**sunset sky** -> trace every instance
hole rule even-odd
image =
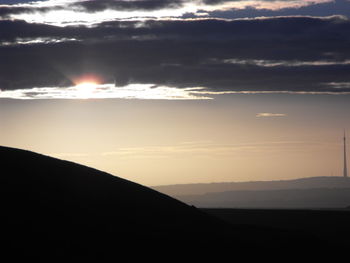
[[[145,185],[288,179],[304,177],[342,175],[342,138],[344,129],[350,132],[350,0],[344,0],[161,0],[50,0],[42,1],[0,0],[0,145],[26,149],[84,164]]]

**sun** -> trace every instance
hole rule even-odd
[[[93,98],[95,93],[97,92],[98,83],[96,82],[89,81],[87,82],[82,82],[77,84],[74,88],[76,92],[76,97],[82,99],[86,99]]]

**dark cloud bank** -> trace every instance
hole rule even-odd
[[[248,0],[158,0],[98,0],[72,1],[71,3],[59,4],[45,7],[41,7],[32,3],[46,1],[42,0],[33,1],[27,0],[0,0],[0,5],[4,4],[8,5],[0,8],[0,18],[11,18],[11,15],[16,15],[26,13],[32,13],[36,12],[43,13],[54,10],[74,10],[82,12],[94,13],[109,10],[115,10],[127,12],[130,11],[151,11],[165,9],[174,9],[182,7],[186,4],[190,3],[197,4],[201,3],[205,5],[214,7],[213,11],[198,10],[193,13],[188,13],[183,17],[198,17],[199,14],[207,13],[209,17],[234,19],[232,18],[239,18],[265,16],[288,16],[293,15],[324,16],[328,16],[336,14],[341,15],[350,16],[350,0],[337,0],[325,2],[310,2],[305,5],[296,5],[295,0],[281,0],[286,3],[290,2],[290,5],[280,6],[276,4],[274,8],[263,8],[255,6]],[[245,7],[226,9],[228,8],[221,9],[220,5],[228,2],[241,2],[246,4]],[[258,0],[255,2],[276,2],[273,0]],[[20,3],[25,4],[30,2],[33,4],[24,6],[15,5]],[[252,5],[247,5],[249,3]]]
[[[350,1],[346,0],[335,0],[335,1],[319,3],[315,3],[297,8],[293,7],[288,7],[274,10],[268,9],[259,9],[249,6],[241,9],[223,10],[216,10],[209,13],[209,17],[234,19],[234,18],[257,17],[290,16],[330,16],[335,14],[342,15],[350,17]],[[221,0],[204,0],[209,3],[213,3]],[[188,14],[187,17],[194,16],[193,14]]]
[[[133,1],[113,0],[115,1],[107,0],[91,0],[89,1],[85,1],[74,3],[69,6],[74,7],[78,7],[82,8],[86,11],[91,12],[96,12],[106,10],[122,10],[126,11],[141,10],[156,10],[166,8],[176,8],[181,6],[187,0],[137,0]]]
[[[297,17],[282,17],[265,19],[227,20],[214,19],[200,20],[128,21],[110,22],[102,23],[92,28],[80,26],[58,27],[40,24],[30,24],[23,21],[0,21],[0,88],[6,90],[47,86],[70,86],[72,77],[87,73],[99,74],[107,82],[116,81],[117,85],[124,85],[130,83],[150,83],[180,87],[193,87],[202,86],[214,91],[234,90],[239,91],[299,91],[336,92],[349,91],[348,86],[343,84],[337,89],[327,83],[350,83],[350,63],[345,62],[350,59],[350,22],[347,18],[335,16],[327,18]],[[36,44],[14,44],[20,40],[24,42],[33,39],[75,39],[76,41],[56,43]],[[253,61],[279,61],[275,66],[264,66]],[[295,67],[296,62],[306,62]]]
[[[181,7],[186,0],[136,0],[132,1],[118,0],[88,0],[84,1],[79,1],[73,2],[69,4],[59,4],[48,7],[40,7],[35,5],[29,6],[25,6],[9,5],[10,3],[7,1],[0,1],[0,4],[7,4],[7,6],[0,8],[0,17],[8,18],[12,15],[27,13],[41,12],[43,13],[54,10],[63,10],[67,9],[70,10],[74,10],[91,13],[103,11],[107,10],[130,11],[134,11],[138,10],[147,11],[158,10],[166,8],[176,8]],[[12,4],[27,3],[32,1],[15,1],[17,2],[12,2]]]

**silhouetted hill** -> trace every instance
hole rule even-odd
[[[32,255],[70,255],[88,257],[98,254],[112,256],[107,252],[120,253],[124,250],[117,248],[121,246],[125,249],[129,246],[133,246],[141,248],[146,247],[148,242],[162,240],[181,240],[184,236],[189,239],[197,240],[197,234],[211,235],[224,229],[227,225],[196,209],[163,194],[137,184],[88,167],[22,150],[0,147],[1,173],[1,193],[2,197],[1,208],[1,239],[10,246],[6,250],[14,249],[13,255],[25,254]]]
[[[293,245],[299,249],[306,249],[310,251],[310,242],[319,248],[321,244],[325,246],[329,244],[307,233],[256,226],[231,225],[199,210],[158,192],[134,183],[88,167],[26,151],[0,146],[1,174],[1,201],[0,238],[3,244],[0,248],[2,257],[11,256],[9,262],[19,260],[34,260],[38,262],[65,262],[69,261],[80,262],[108,262],[119,261],[126,256],[131,260],[137,258],[143,260],[158,260],[164,262],[176,259],[180,260],[191,255],[198,259],[214,259],[253,249],[264,249],[272,247],[282,249],[288,249]]]
[[[1,175],[2,185],[2,192],[11,198],[11,205],[16,204],[16,212],[19,207],[29,212],[44,208],[51,213],[50,216],[79,225],[85,224],[85,220],[78,218],[74,222],[71,218],[99,215],[94,220],[104,217],[119,223],[132,224],[132,229],[123,228],[127,231],[134,231],[137,227],[142,229],[145,225],[160,228],[165,226],[169,229],[183,227],[200,228],[201,223],[208,223],[207,218],[197,210],[170,197],[143,186],[91,168],[66,161],[56,159],[26,151],[0,147],[0,158],[3,171],[8,171]],[[141,218],[133,217],[136,210],[142,214]],[[120,208],[124,213],[115,212]]]
[[[209,193],[232,191],[242,191],[247,190],[247,191],[270,190],[299,189],[322,188],[350,188],[350,178],[338,177],[311,177],[309,178],[303,178],[290,180],[268,181],[237,182],[210,183],[196,184],[182,184],[172,185],[154,186],[153,189],[171,196],[196,195],[201,195]]]

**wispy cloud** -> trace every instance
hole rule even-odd
[[[315,66],[313,67],[321,66],[325,66],[346,65],[350,65],[350,60],[337,61],[335,60],[324,60],[306,61],[290,60],[292,61],[272,60],[258,60],[250,59],[252,60],[236,59],[225,59],[222,63],[226,63],[238,65],[249,65],[261,67],[303,67],[310,66],[308,67]]]
[[[325,85],[335,89],[343,89],[345,90],[350,89],[350,82],[332,82],[328,83],[325,83]]]
[[[192,91],[191,93],[196,94],[200,94],[209,96],[210,95],[214,96],[219,95],[240,94],[247,94],[245,95],[253,94],[251,95],[257,94],[261,95],[266,94],[278,94],[299,95],[350,95],[350,91],[341,91],[342,88],[338,87],[339,88],[333,87],[334,91],[306,91],[308,90],[303,91],[283,90],[244,90],[222,91],[199,90]]]
[[[268,113],[264,112],[266,113],[257,113],[256,116],[257,118],[272,117],[286,117],[287,115],[288,114],[276,113]]]
[[[231,157],[236,155],[240,155],[247,152],[252,153],[259,153],[264,152],[277,153],[283,151],[291,151],[296,152],[301,151],[305,151],[305,147],[310,150],[317,148],[323,147],[327,144],[323,142],[290,141],[274,141],[258,142],[234,144],[223,144],[207,141],[209,142],[198,141],[200,142],[181,143],[173,145],[133,147],[127,147],[119,148],[113,151],[101,153],[101,156],[106,157],[113,157],[123,159],[168,158],[188,158],[189,154],[191,157],[203,157],[207,158],[222,157]]]
[[[0,41],[0,47],[3,46],[15,46],[26,45],[45,44],[55,44],[65,42],[79,41],[77,39],[73,38],[44,38],[40,37],[38,38],[15,38],[14,40],[8,41]]]
[[[86,157],[90,156],[90,154],[84,153],[76,153],[70,152],[72,153],[67,152],[65,153],[49,153],[49,155],[57,158],[73,158]]]
[[[75,160],[77,158],[101,158],[105,159],[110,158],[121,160],[150,159],[171,159],[175,158],[179,159],[186,158],[218,158],[229,158],[242,155],[247,153],[251,154],[270,153],[272,154],[284,152],[300,152],[319,151],[327,147],[334,147],[335,145],[329,142],[288,140],[284,141],[266,141],[256,142],[234,143],[220,143],[208,140],[198,141],[185,142],[168,145],[154,145],[135,147],[132,146],[116,148],[105,152],[83,153],[68,152],[64,153],[50,153],[49,155],[59,158]]]

